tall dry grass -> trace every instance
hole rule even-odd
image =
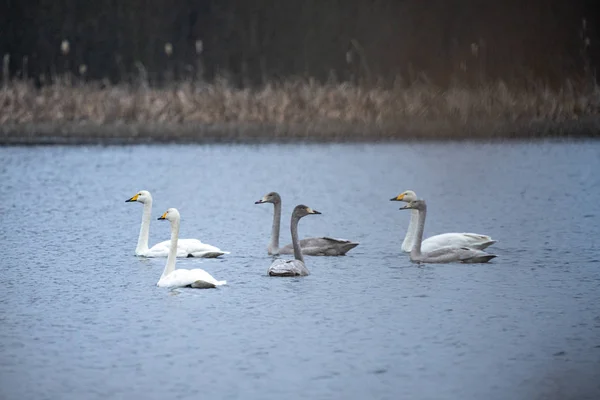
[[[600,91],[596,85],[579,86],[567,82],[559,91],[533,84],[527,89],[513,89],[503,82],[490,83],[473,88],[457,85],[443,89],[425,81],[404,85],[363,87],[346,83],[321,84],[314,81],[301,79],[267,84],[259,88],[238,89],[221,79],[213,83],[179,82],[160,88],[153,88],[144,83],[136,84],[105,85],[77,82],[73,79],[57,79],[54,83],[38,88],[22,80],[5,81],[0,91],[0,122],[4,135],[17,136],[25,130],[35,137],[36,126],[45,126],[46,135],[54,130],[64,133],[67,126],[72,133],[80,126],[91,132],[114,126],[134,126],[138,135],[144,135],[145,126],[159,132],[162,126],[176,140],[179,126],[189,139],[202,136],[203,126],[234,127],[255,127],[253,136],[272,137],[298,136],[319,138],[326,135],[350,139],[358,134],[363,138],[422,136],[426,137],[513,136],[544,135],[543,130],[571,121],[571,130],[576,129],[572,122],[597,115],[600,108]],[[532,127],[537,132],[527,132],[527,127]],[[579,134],[575,131],[566,134]]]

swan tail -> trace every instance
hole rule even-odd
[[[346,253],[359,245],[359,244],[360,243],[350,242],[340,246],[340,255],[345,255]]]
[[[225,254],[229,254],[229,252],[217,251],[206,251],[204,252],[198,252],[190,253],[189,257],[204,258],[216,258],[220,256]]]
[[[487,240],[482,242],[470,245],[470,247],[475,249],[482,250],[483,250],[497,242],[496,240]]]
[[[193,288],[201,289],[205,289],[216,288],[216,286],[226,285],[226,281],[221,281],[209,282],[202,280],[197,280],[190,285]]]
[[[300,275],[293,271],[283,271],[269,270],[268,273],[269,276],[284,277],[293,277],[298,276]]]
[[[462,261],[464,263],[486,263],[491,260],[498,256],[491,254],[487,254],[483,255],[479,255]]]
[[[213,283],[212,283],[200,280],[198,280],[189,285],[193,288],[202,289],[207,289],[214,288],[217,286]]]

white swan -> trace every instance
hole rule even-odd
[[[300,247],[304,255],[319,256],[339,256],[344,255],[350,250],[359,245],[359,243],[349,241],[349,240],[326,237],[316,237],[312,238],[306,238],[299,241]],[[280,222],[281,218],[281,196],[276,192],[270,192],[254,203],[259,204],[270,203],[274,204],[274,210],[271,237],[271,241],[267,249],[269,255],[290,254],[294,254],[294,250],[291,243],[279,249]]]
[[[171,225],[171,237],[168,255],[166,265],[160,279],[156,285],[160,287],[181,287],[204,288],[213,288],[217,286],[225,285],[227,281],[218,281],[207,272],[201,269],[175,269],[178,247],[178,238],[180,223],[180,215],[177,209],[173,208],[169,208],[162,216],[157,219],[162,220],[168,220]]]
[[[474,233],[446,233],[429,237],[422,242],[422,251],[428,252],[441,247],[450,246],[467,247],[482,250],[497,242],[490,237],[491,236]],[[405,238],[401,247],[402,251],[406,252],[410,252],[414,245],[416,236],[418,217],[419,213],[415,208],[411,212],[411,217]],[[400,201],[409,202],[417,200],[417,196],[414,191],[408,190],[389,200]]]
[[[469,263],[485,263],[497,256],[480,250],[466,247],[452,246],[442,247],[426,252],[421,252],[423,234],[426,217],[427,206],[424,200],[415,200],[400,209],[406,209],[417,210],[419,214],[418,217],[417,229],[415,241],[410,253],[410,258],[412,262],[421,263],[450,263],[454,262]]]
[[[144,206],[141,227],[134,255],[146,257],[165,257],[169,254],[170,242],[169,240],[158,243],[151,248],[148,247],[149,233],[152,208],[152,196],[148,191],[142,190],[125,202],[141,202]],[[179,239],[177,250],[177,257],[192,257],[213,258],[229,253],[209,244],[204,243],[197,239]]]
[[[301,217],[311,214],[321,214],[321,213],[304,205],[299,205],[294,208],[292,215],[290,227],[292,239],[292,243],[295,259],[289,260],[277,259],[272,263],[267,272],[269,276],[278,276],[282,277],[295,276],[305,276],[309,275],[309,272],[305,265],[301,249],[298,238],[298,223]]]

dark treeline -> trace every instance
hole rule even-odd
[[[590,78],[598,61],[596,56],[599,41],[595,0],[299,0],[96,0],[4,0],[6,9],[0,11],[0,52],[10,55],[10,70],[13,76],[28,76],[39,81],[67,71],[88,79],[109,79],[113,82],[143,78],[155,83],[165,79],[201,78],[211,80],[220,75],[237,84],[254,84],[296,76],[310,76],[322,81],[327,79],[393,82],[399,76],[408,81],[424,75],[437,84],[444,85],[456,79],[468,84],[498,78],[513,84],[535,81],[559,86],[567,79]]]

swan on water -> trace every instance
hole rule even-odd
[[[497,256],[480,250],[467,247],[453,246],[448,246],[435,249],[431,251],[422,252],[422,239],[423,235],[427,209],[425,200],[413,200],[399,210],[409,209],[418,211],[418,217],[415,241],[410,253],[410,258],[412,262],[421,263],[449,263],[453,262],[470,263],[485,263]]]
[[[148,247],[150,223],[152,208],[152,197],[149,191],[142,190],[125,202],[139,202],[144,205],[143,210],[142,222],[137,244],[134,255],[146,257],[165,257],[169,254],[170,242],[169,240],[158,243],[151,248]],[[229,253],[209,244],[204,243],[197,239],[179,239],[177,249],[177,257],[192,257],[213,258]]]
[[[294,254],[295,259],[291,260],[276,259],[271,265],[268,270],[268,276],[305,276],[309,275],[309,271],[305,265],[298,237],[298,223],[301,218],[307,215],[314,214],[321,214],[321,213],[311,208],[304,205],[299,205],[294,208],[292,215],[290,227]]]
[[[467,247],[482,250],[497,242],[489,236],[475,233],[444,233],[427,238],[422,243],[422,251],[428,252],[438,248],[448,246]],[[406,252],[410,252],[413,248],[416,236],[418,216],[419,212],[414,208],[411,212],[411,217],[407,232],[401,247],[402,251]],[[389,200],[392,201],[399,201],[410,202],[418,199],[416,194],[413,190],[408,190]]]
[[[226,281],[221,281],[217,280],[207,272],[202,269],[175,269],[176,261],[178,250],[178,239],[180,223],[180,214],[176,208],[170,208],[157,220],[169,220],[171,227],[171,236],[166,265],[160,279],[157,283],[157,287],[167,287],[171,288],[176,287],[209,288],[213,288],[217,286],[225,285]]]
[[[335,256],[344,255],[350,250],[359,245],[359,243],[353,242],[343,239],[339,239],[327,237],[316,237],[314,238],[307,238],[300,240],[299,244],[304,255],[319,256]],[[257,204],[272,203],[274,206],[274,210],[270,244],[267,249],[269,255],[288,254],[293,254],[294,250],[291,243],[279,249],[279,241],[281,214],[281,196],[276,192],[270,192],[254,203]]]

